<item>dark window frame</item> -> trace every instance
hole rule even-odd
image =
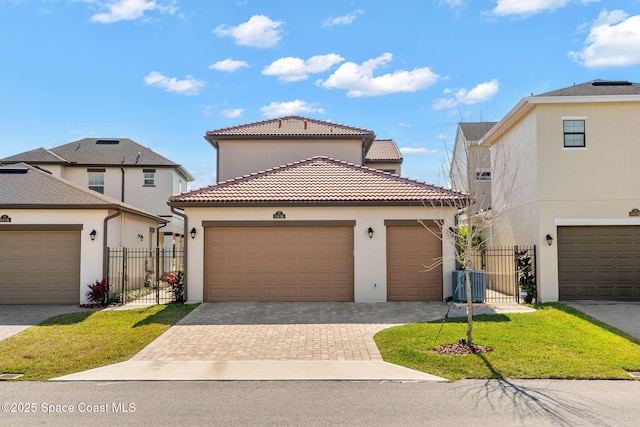
[[[563,119],[563,148],[586,148],[586,119]],[[568,129],[568,125],[581,121],[582,125],[582,130],[577,130],[572,127]],[[576,141],[580,145],[575,144]],[[581,138],[581,144],[579,143]]]

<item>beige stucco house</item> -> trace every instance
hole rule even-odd
[[[478,143],[490,129],[494,126],[497,122],[460,122],[457,127],[455,141],[450,163],[449,176],[451,188],[469,194],[474,202],[473,209],[474,214],[491,208],[491,160],[489,147]]]
[[[88,286],[105,277],[105,253],[107,247],[145,248],[147,244],[139,236],[154,235],[164,220],[159,217],[24,163],[0,166],[0,272],[0,304],[75,304],[87,302]]]
[[[372,131],[294,116],[206,132],[206,138],[218,151],[218,184],[170,197],[169,206],[184,210],[187,227],[194,235],[188,239],[187,264],[187,300],[192,301],[339,301],[374,302],[393,300],[442,300],[451,295],[451,272],[455,267],[454,245],[450,235],[441,232],[453,223],[457,207],[467,201],[464,194],[413,180],[365,166],[366,156],[376,138]],[[398,165],[398,154],[387,164]]]
[[[637,160],[640,154],[640,84],[623,81],[609,81],[595,80],[523,99],[481,139],[480,144],[490,147],[492,155],[492,212],[494,224],[489,237],[491,245],[537,245],[538,296],[540,301],[585,299],[640,300],[640,192],[637,184],[640,180],[640,170]]]
[[[126,138],[85,138],[50,149],[40,148],[0,159],[0,164],[9,164],[22,162],[39,167],[55,175],[123,202],[163,218],[167,224],[156,234],[145,233],[144,237],[149,245],[159,245],[175,243],[181,245],[184,229],[181,217],[172,213],[166,203],[169,196],[185,191],[189,182],[193,181],[193,177],[181,166],[156,153],[152,150]]]

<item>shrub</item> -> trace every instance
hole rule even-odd
[[[107,304],[108,286],[105,278],[100,281],[96,280],[96,283],[88,286],[90,290],[87,294],[87,297],[90,302],[94,304],[102,304],[100,305]]]

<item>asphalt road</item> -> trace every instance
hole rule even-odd
[[[538,380],[498,381],[470,380],[452,383],[348,382],[255,382],[117,382],[105,383],[83,382],[0,382],[0,426],[60,425],[71,426],[81,425],[104,426],[126,425],[139,426],[200,426],[260,426],[265,425],[288,426],[461,426],[637,426],[640,418],[640,381],[572,381]]]

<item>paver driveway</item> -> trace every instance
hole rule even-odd
[[[275,303],[264,302],[260,303],[206,303],[202,304],[135,356],[132,360],[145,361],[248,361],[253,360],[352,361],[383,360],[372,338],[378,331],[400,324],[429,321],[443,318],[447,311],[447,304],[440,302],[328,303]]]

